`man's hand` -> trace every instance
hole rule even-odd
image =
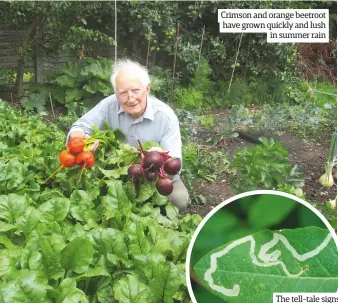
[[[148,152],[151,151],[163,152],[163,149],[160,147],[151,147],[148,151]]]
[[[96,150],[99,146],[99,141],[98,140],[94,141],[94,142],[90,148],[90,151],[95,152]],[[85,134],[85,139],[89,139],[91,137],[87,134]]]
[[[71,133],[70,134],[70,138],[79,137],[84,139],[88,139],[91,137],[83,131],[75,131]],[[90,151],[95,152],[96,150],[99,146],[99,142],[97,139],[92,145],[90,148]]]

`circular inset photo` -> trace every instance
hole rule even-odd
[[[255,303],[273,302],[273,293],[298,292],[319,292],[332,293],[338,290],[338,241],[334,230],[322,214],[308,203],[296,197],[285,193],[274,191],[254,191],[236,196],[222,203],[204,218],[193,235],[188,251],[186,267],[186,278],[190,296],[194,303],[211,303],[232,302]]]

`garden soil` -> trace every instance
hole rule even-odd
[[[303,190],[306,195],[306,200],[322,204],[329,199],[335,199],[337,191],[336,184],[331,188],[327,189],[320,185],[317,180],[325,172],[324,167],[330,142],[323,137],[311,138],[305,138],[298,136],[285,133],[279,136],[273,136],[274,139],[282,141],[284,147],[289,153],[288,159],[290,163],[298,165],[303,173],[305,184]],[[225,200],[234,196],[230,189],[229,174],[219,175],[215,182],[202,181],[200,180],[194,182],[194,188],[196,188],[197,194],[202,194],[206,199],[206,204],[196,204],[192,203],[186,213],[198,214],[204,217],[216,206]],[[227,145],[221,148],[228,156],[228,160],[231,161],[236,150],[253,144],[239,138],[235,138]]]

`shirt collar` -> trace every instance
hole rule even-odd
[[[145,111],[141,117],[136,120],[138,120],[142,121],[145,118],[154,121],[154,111],[153,106],[152,99],[148,94],[147,99],[147,106]],[[118,114],[125,112],[119,102],[119,107]]]

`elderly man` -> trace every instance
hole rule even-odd
[[[92,132],[91,128],[94,124],[101,129],[104,122],[108,122],[112,129],[119,128],[126,136],[126,142],[134,147],[138,146],[138,138],[141,142],[154,141],[161,145],[173,157],[179,158],[182,161],[181,138],[179,124],[177,117],[171,108],[161,101],[149,95],[150,91],[150,81],[147,69],[135,62],[128,60],[121,60],[116,63],[111,79],[115,94],[108,97],[103,100],[87,113],[73,124],[69,132],[69,137],[88,137]],[[187,189],[181,180],[179,174],[173,177],[173,191],[168,197],[171,202],[182,211],[186,209],[190,200]],[[98,146],[98,142],[93,144],[92,149],[95,150]]]

